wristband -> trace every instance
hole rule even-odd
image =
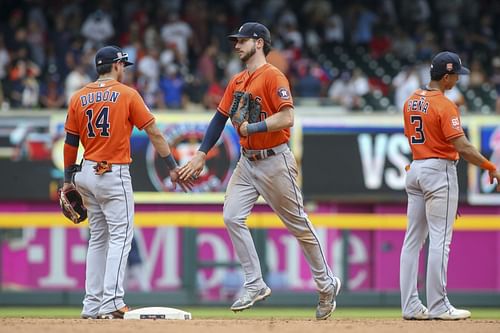
[[[487,160],[482,163],[481,162],[480,168],[490,171],[496,171],[497,169],[495,165],[491,161]]]
[[[260,122],[248,124],[247,127],[247,131],[248,135],[259,132],[267,132],[267,125],[265,121],[260,121]]]
[[[64,169],[64,182],[67,183],[71,183],[73,179],[73,175],[75,172],[79,172],[81,170],[81,166],[77,164],[74,164],[70,166],[65,168]]]
[[[70,183],[72,182],[72,178],[74,171],[72,168],[65,168],[64,171],[64,182],[66,183]]]
[[[167,156],[162,158],[165,162],[169,171],[173,170],[178,167],[177,163],[173,157],[172,154],[170,154]]]

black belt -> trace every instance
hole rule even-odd
[[[251,161],[256,161],[264,159],[270,156],[272,156],[276,155],[276,152],[272,149],[261,150],[253,152],[246,151],[244,148],[242,151],[244,156],[250,160]]]

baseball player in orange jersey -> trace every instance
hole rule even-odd
[[[488,171],[491,184],[496,178],[498,191],[500,191],[500,175],[495,165],[482,156],[476,148],[467,140],[462,129],[458,107],[444,95],[445,91],[454,87],[461,74],[468,74],[469,70],[462,66],[459,56],[450,52],[441,52],[433,58],[430,71],[432,81],[423,89],[419,89],[404,103],[404,132],[411,147],[413,160],[407,171],[406,186],[408,197],[408,223],[400,260],[400,279],[402,314],[404,319],[414,319],[419,320],[432,319],[453,320],[470,318],[470,311],[454,308],[448,299],[446,289],[448,259],[453,227],[457,212],[459,193],[456,166],[460,155],[467,161]],[[423,305],[419,298],[417,288],[417,278],[419,254],[427,236],[429,236],[429,249],[426,285],[427,307]]]
[[[241,59],[246,65],[246,69],[231,79],[215,114],[211,121],[199,150],[193,159],[179,171],[180,179],[188,179],[192,176],[198,176],[204,167],[206,155],[219,138],[229,116],[235,124],[235,111],[239,110],[240,100],[248,97],[249,112],[248,119],[236,127],[240,135],[241,157],[235,169],[227,188],[223,210],[223,217],[234,247],[243,269],[245,280],[244,293],[230,308],[234,311],[241,311],[252,307],[254,303],[268,297],[271,293],[263,279],[257,254],[246,220],[260,194],[278,215],[288,229],[297,239],[309,264],[320,295],[316,315],[316,319],[327,319],[336,308],[336,298],[341,286],[340,280],[333,275],[327,263],[316,233],[304,210],[302,195],[297,182],[297,167],[295,159],[287,145],[290,135],[290,127],[294,124],[293,103],[288,81],[278,69],[267,63],[265,57],[270,50],[271,39],[269,30],[260,23],[250,22],[242,25],[237,33],[228,37],[235,42],[235,49]]]
[[[131,65],[126,54],[117,46],[106,46],[97,51],[95,61],[99,78],[78,91],[71,97],[65,127],[67,133],[64,148],[64,158],[65,172],[63,190],[76,185],[76,189],[81,193],[88,211],[90,234],[86,267],[86,293],[83,302],[82,318],[121,318],[128,309],[124,302],[124,293],[123,284],[126,265],[133,235],[134,203],[129,166],[131,162],[130,151],[130,139],[134,125],[141,130],[145,130],[157,152],[163,157],[170,172],[171,179],[174,183],[178,180],[177,165],[170,152],[169,146],[155,123],[155,119],[136,90],[120,83],[125,67]],[[80,140],[84,148],[84,158],[81,167],[75,164]],[[186,191],[190,186],[190,181],[180,184]]]

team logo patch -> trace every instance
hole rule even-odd
[[[452,71],[453,69],[453,64],[451,63],[447,63],[446,66],[447,71]]]
[[[282,87],[278,89],[278,95],[281,99],[286,100],[290,99],[290,94],[287,89]]]
[[[460,120],[456,117],[451,119],[451,124],[454,129],[460,129]]]

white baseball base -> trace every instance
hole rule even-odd
[[[143,308],[135,309],[124,314],[124,319],[151,319],[156,320],[156,319],[179,320],[188,320],[192,319],[191,313],[183,311],[178,309],[165,307],[147,307]]]

